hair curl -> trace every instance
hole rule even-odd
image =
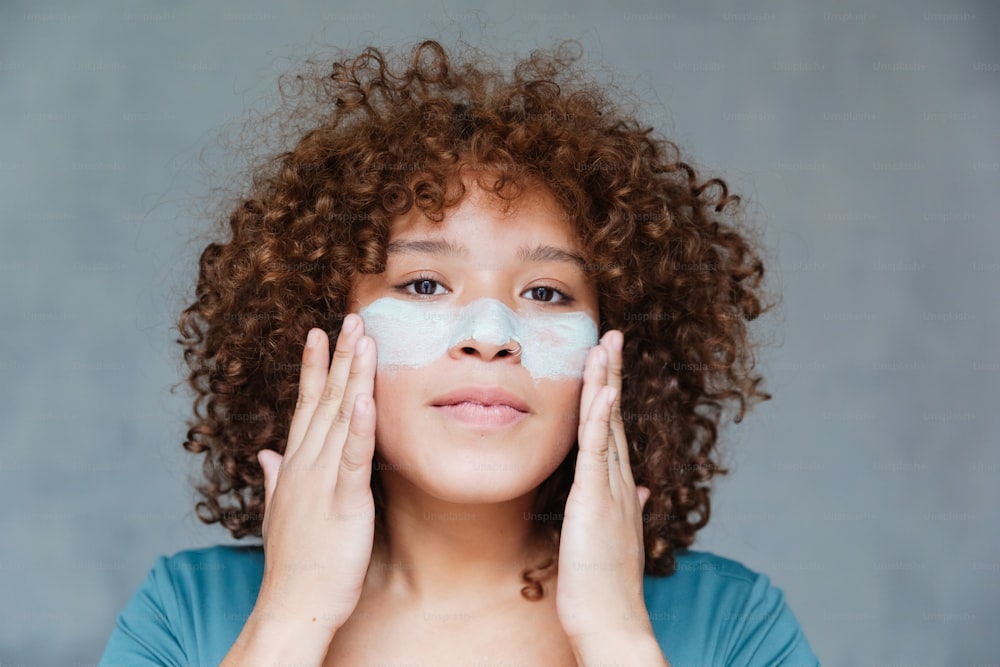
[[[184,449],[205,456],[196,513],[204,523],[221,523],[236,538],[260,536],[264,505],[263,473],[254,456],[262,448],[283,452],[296,400],[301,349],[308,328],[322,327],[335,342],[355,275],[383,271],[390,220],[416,206],[435,221],[460,200],[449,187],[462,167],[483,170],[480,185],[512,201],[531,183],[544,183],[574,222],[599,294],[600,330],[619,329],[624,332],[622,408],[635,481],[652,489],[643,519],[647,574],[670,575],[676,568],[674,551],[688,547],[710,518],[710,479],[726,472],[717,449],[718,427],[728,405],[738,406],[735,423],[757,402],[771,398],[760,386],[747,324],[773,305],[764,303],[762,252],[738,218],[739,200],[720,178],[703,179],[681,156],[678,146],[639,122],[616,84],[601,82],[581,62],[579,44],[571,41],[537,52],[505,69],[467,45],[456,59],[436,41],[424,41],[405,56],[370,48],[355,56],[340,54],[331,65],[313,60],[281,78],[279,90],[288,110],[282,126],[295,144],[255,164],[248,185],[218,227],[222,241],[209,243],[201,253],[195,300],[183,310],[178,323],[190,385],[196,397]],[[540,489],[536,506],[540,533],[552,540],[554,555],[576,456],[576,447]],[[554,571],[555,557],[523,573],[525,597],[541,598],[541,582]],[[379,527],[383,507],[377,474],[372,474]]]

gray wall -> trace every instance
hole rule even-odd
[[[652,105],[649,117],[708,167],[725,174],[763,219],[786,300],[766,332],[774,341],[763,359],[775,398],[726,434],[734,474],[718,482],[714,518],[695,546],[745,562],[784,589],[813,646],[827,664],[962,664],[1000,662],[1000,550],[996,400],[1000,394],[997,185],[1000,185],[998,11],[993,2],[781,5],[757,2],[749,9],[714,2],[591,8],[585,3],[488,3],[489,10],[447,0],[423,9],[372,1],[347,10],[320,0],[302,0],[280,8],[262,3],[104,2],[6,3],[0,13],[0,308],[0,663],[33,665],[96,661],[118,613],[159,554],[226,541],[222,529],[203,527],[193,516],[188,475],[196,461],[180,449],[189,398],[169,388],[180,376],[172,321],[193,275],[191,198],[204,193],[197,155],[223,125],[273,89],[276,73],[321,43],[384,45],[433,35],[454,20],[469,38],[520,49],[565,36],[581,38],[590,54],[632,78]]]

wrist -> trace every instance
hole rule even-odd
[[[247,625],[260,632],[276,637],[293,637],[297,639],[303,639],[314,638],[318,641],[324,639],[328,642],[340,627],[336,624],[332,623],[330,618],[326,617],[322,614],[309,614],[305,612],[293,612],[273,606],[262,606],[258,605],[251,613],[247,620]]]
[[[257,607],[253,611],[247,621],[246,627],[254,637],[270,646],[279,647],[294,647],[311,655],[324,655],[338,628],[325,622],[322,618],[301,614],[292,613],[272,607]]]
[[[220,667],[273,667],[278,664],[322,665],[334,633],[327,627],[314,622],[292,617],[259,606],[254,608],[243,628]]]
[[[651,631],[647,633],[614,633],[614,632],[577,638],[570,641],[579,667],[590,667],[600,665],[625,665],[639,667],[670,667],[655,636]]]

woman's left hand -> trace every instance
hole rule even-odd
[[[629,453],[620,406],[623,334],[614,330],[606,333],[597,345],[589,351],[584,370],[578,437],[579,449],[574,481],[567,499],[560,541],[556,601],[560,621],[577,654],[587,659],[590,647],[602,647],[601,653],[613,651],[614,647],[647,646],[654,637],[643,595],[644,552],[642,509],[651,492],[645,487],[636,487],[629,462]]]

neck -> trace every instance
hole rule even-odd
[[[383,471],[381,480],[383,489],[385,529],[382,539],[377,538],[369,571],[369,581],[385,592],[418,601],[460,600],[474,593],[477,599],[483,599],[485,591],[495,590],[502,597],[520,596],[519,590],[524,584],[521,574],[525,569],[535,567],[546,560],[546,542],[540,539],[534,523],[526,517],[533,509],[536,492],[500,503],[466,504],[447,502],[427,495],[394,473]]]

